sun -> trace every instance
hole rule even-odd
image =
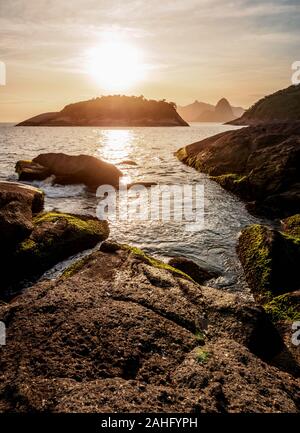
[[[144,75],[144,69],[140,51],[135,47],[125,42],[112,40],[114,41],[108,41],[89,50],[88,55],[88,72],[105,91],[120,91],[125,90],[131,87],[142,79]]]

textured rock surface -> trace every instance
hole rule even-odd
[[[90,216],[73,215],[53,212],[51,213],[39,214],[31,220],[32,229],[29,235],[15,246],[15,248],[8,254],[3,255],[2,262],[3,270],[2,270],[0,286],[2,290],[8,288],[16,288],[18,283],[28,279],[32,281],[42,275],[45,271],[53,266],[57,263],[79,252],[93,247],[98,243],[108,237],[109,231],[107,223]]]
[[[294,123],[271,124],[244,128],[233,131],[228,131],[189,145],[177,151],[176,156],[184,163],[210,175],[223,187],[251,203],[249,210],[272,217],[285,217],[300,212],[300,176],[298,168],[300,164],[300,122]]]
[[[123,174],[118,168],[111,164],[89,155],[68,155],[61,153],[48,153],[39,155],[31,161],[18,161],[16,165],[16,170],[19,175],[19,180],[39,180],[44,179],[52,175],[54,176],[53,182],[61,184],[76,184],[81,183],[86,185],[90,188],[94,189],[103,184],[109,184],[117,187],[119,183],[119,179]]]
[[[218,276],[216,272],[211,270],[205,269],[201,267],[191,260],[184,257],[176,256],[178,257],[171,258],[168,262],[168,264],[184,272],[190,276],[193,280],[200,284],[202,284],[207,281]]]
[[[299,270],[300,256],[300,239],[267,227],[262,225],[252,225],[245,228],[242,232],[238,243],[237,250],[239,258],[243,266],[246,277],[254,296],[258,301],[267,300],[271,297],[280,295],[300,288],[300,274]]]
[[[185,411],[212,412],[299,412],[299,381],[269,363],[275,354],[281,352],[281,343],[271,323],[267,319],[262,308],[240,299],[236,295],[200,286],[169,268],[128,247],[107,244],[104,251],[96,252],[70,268],[57,280],[39,283],[8,304],[0,307],[0,317],[7,325],[7,345],[0,348],[0,410],[5,411],[100,412],[143,411],[154,412]],[[263,346],[257,343],[259,334],[264,342]]]
[[[18,242],[19,242],[29,235],[33,229],[32,219],[32,215],[42,210],[44,202],[44,194],[39,189],[29,186],[17,183],[9,182],[0,182],[0,221],[1,255],[5,256],[7,253],[7,249],[12,250]]]

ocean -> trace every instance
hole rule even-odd
[[[151,181],[164,184],[200,184],[204,186],[204,226],[197,232],[188,232],[180,221],[110,221],[111,239],[137,246],[165,261],[170,257],[177,255],[185,256],[206,267],[220,272],[221,276],[211,281],[211,286],[247,293],[249,293],[235,249],[240,230],[248,224],[266,222],[261,219],[250,215],[241,201],[212,181],[206,175],[184,165],[175,158],[174,152],[181,147],[218,133],[239,127],[212,123],[194,123],[189,127],[137,127],[119,128],[87,127],[16,127],[12,124],[0,124],[0,180],[18,180],[13,168],[19,159],[30,159],[41,153],[52,152],[62,152],[70,154],[87,154],[102,158],[109,162],[117,164],[125,160],[132,160],[138,165],[129,165],[119,166],[129,182],[140,181]],[[84,185],[71,185],[63,186],[51,184],[51,179],[41,182],[31,182],[42,189],[46,193],[45,209],[82,214],[95,214],[98,200],[95,194],[87,191]],[[60,271],[59,266],[44,275],[48,278]]]

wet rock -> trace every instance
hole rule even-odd
[[[199,266],[193,261],[184,257],[177,257],[171,258],[168,262],[169,265],[175,268],[179,269],[190,276],[193,280],[200,284],[202,284],[207,281],[218,276],[219,276],[215,271],[209,270]]]
[[[237,130],[224,132],[187,146],[177,151],[176,156],[184,163],[208,174],[223,187],[247,201],[253,202],[249,208],[252,212],[274,217],[287,217],[295,213],[299,213],[300,205],[300,180],[298,167],[300,162],[300,122],[296,121],[292,123],[274,123],[248,127]]]
[[[54,175],[54,183],[63,184],[77,184],[81,183],[86,185],[91,189],[96,189],[99,185],[108,184],[118,187],[119,183],[119,179],[123,174],[118,168],[111,164],[89,155],[68,155],[61,153],[48,153],[39,155],[31,161],[19,161],[16,166],[17,171],[20,179],[25,178],[28,180],[40,179],[44,179],[50,175]]]
[[[40,282],[6,305],[0,306],[0,319],[5,322],[9,338],[0,359],[1,380],[0,385],[0,407],[2,411],[93,412],[155,411],[216,412],[299,412],[299,382],[289,374],[282,372],[255,354],[249,343],[261,330],[271,346],[275,339],[265,326],[267,318],[262,322],[263,310],[251,303],[241,319],[246,303],[233,294],[200,286],[182,274],[131,247],[116,246],[108,252],[96,251],[54,281]]]
[[[27,280],[35,280],[51,267],[70,256],[82,251],[93,247],[99,242],[107,238],[109,233],[107,222],[99,220],[90,216],[73,215],[53,212],[49,213],[39,214],[32,219],[32,230],[28,237],[19,242],[12,253],[4,257],[2,261],[3,265],[3,269],[1,283],[1,288],[15,287],[17,283]],[[12,272],[12,268],[17,270],[17,272]]]
[[[243,230],[239,239],[237,249],[238,255],[244,269],[245,275],[249,285],[256,300],[260,302],[265,302],[276,296],[299,289],[299,275],[300,249],[299,238],[290,236],[290,235],[267,227],[262,225],[253,225],[247,227]]]
[[[33,213],[39,212],[43,208],[44,198],[44,194],[36,188],[21,184],[10,182],[0,182],[0,234],[2,245],[1,244],[2,250],[1,255],[6,255],[7,251],[13,249],[16,245],[19,242],[28,236],[33,229],[32,217]]]
[[[15,170],[18,175],[20,181],[24,181],[43,180],[44,180],[52,175],[51,174],[50,170],[43,166],[39,164],[32,161],[21,160],[16,163]]]

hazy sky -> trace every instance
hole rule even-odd
[[[198,100],[214,103],[221,97],[226,97],[235,105],[248,106],[264,95],[291,84],[291,63],[300,59],[300,0],[289,1],[281,0],[266,1],[240,0],[225,1],[217,0],[76,0],[69,1],[57,0],[0,0],[0,61],[5,62],[7,69],[7,86],[0,86],[0,121],[18,121],[43,112],[60,110],[67,103],[109,93],[86,71],[87,54],[92,48],[103,45],[110,35],[133,47],[140,53],[143,65],[144,76],[122,93],[141,95],[153,98],[164,98],[183,104]]]

